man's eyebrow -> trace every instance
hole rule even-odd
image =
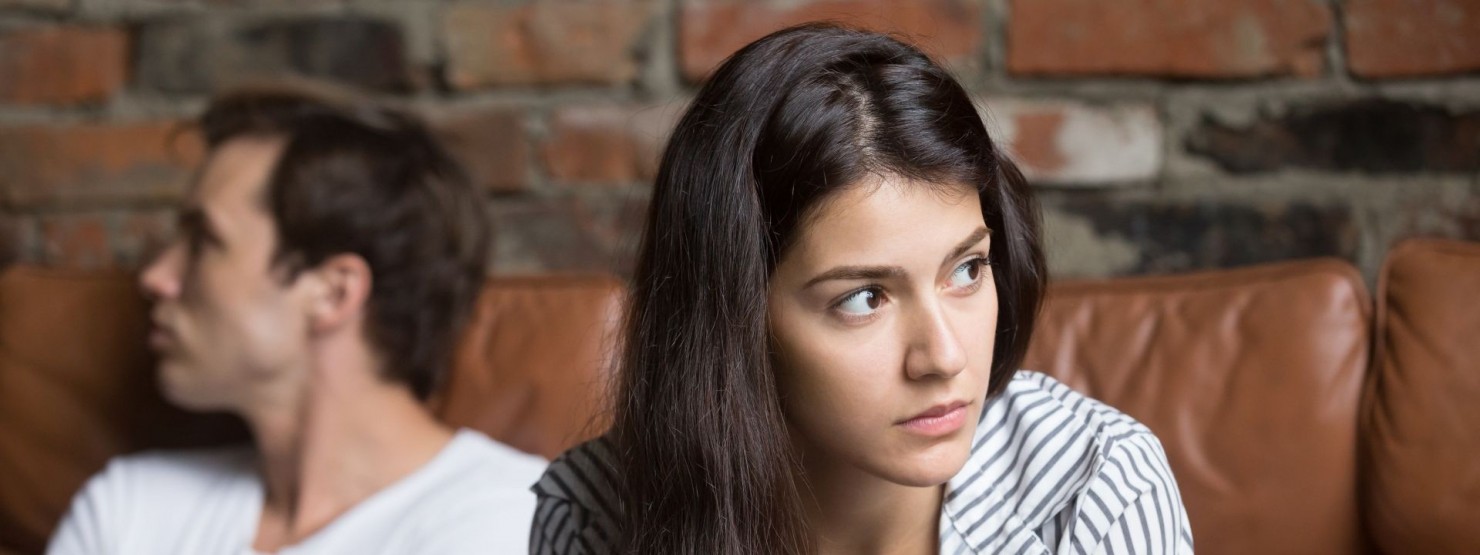
[[[220,237],[208,214],[201,207],[194,206],[185,209],[179,214],[178,224],[186,233],[193,234],[214,243],[220,243]]]
[[[952,249],[951,253],[944,258],[942,265],[949,263],[954,259],[964,254],[983,239],[989,235],[989,229],[983,226],[974,231],[974,232]]]

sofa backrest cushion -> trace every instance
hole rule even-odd
[[[612,277],[541,276],[525,278],[494,278],[483,290],[456,353],[452,372],[432,404],[439,417],[450,424],[475,428],[518,449],[552,458],[583,440],[599,435],[606,428],[605,395],[622,315],[623,290],[620,283]]]
[[[1387,553],[1480,553],[1480,244],[1441,240],[1410,240],[1391,250],[1379,280],[1376,360],[1364,422],[1364,509],[1375,543]]]
[[[1123,410],[1153,429],[1166,449],[1188,511],[1199,554],[1283,553],[1355,553],[1364,550],[1357,499],[1357,424],[1361,389],[1369,358],[1370,301],[1357,270],[1341,260],[1313,260],[1187,275],[1060,283],[1052,285],[1024,367],[1044,371],[1080,391]]]

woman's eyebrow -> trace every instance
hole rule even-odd
[[[977,229],[964,240],[958,244],[943,260],[942,264],[948,264],[956,258],[964,254],[989,234],[989,229],[984,226]]]
[[[835,280],[881,280],[906,276],[907,272],[902,267],[896,266],[838,266],[821,273],[804,284],[803,290],[821,282]]]
[[[814,277],[804,284],[802,288],[805,289],[822,282],[834,280],[880,280],[904,277],[908,274],[905,269],[899,266],[839,266],[828,270]],[[968,251],[988,235],[990,231],[985,227],[980,227],[974,231],[964,240],[954,247],[943,263],[948,263]]]

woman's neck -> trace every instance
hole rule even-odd
[[[944,486],[914,487],[892,483],[858,468],[839,464],[824,464],[812,456],[805,466],[806,505],[817,553],[824,555],[837,553],[862,554],[934,554],[938,549],[938,526]]]

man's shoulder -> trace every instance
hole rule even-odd
[[[460,429],[449,444],[447,450],[447,475],[458,480],[471,480],[492,486],[498,485],[516,488],[523,491],[539,477],[548,464],[542,457],[522,451],[492,439],[480,432],[469,429]]]
[[[174,490],[199,485],[217,484],[225,481],[256,480],[256,472],[254,467],[255,455],[252,449],[246,445],[220,448],[185,450],[165,450],[147,451],[115,457],[94,479],[140,485],[167,485]]]
[[[547,464],[543,459],[495,441],[476,431],[460,429],[443,452],[415,475],[383,492],[373,519],[360,520],[361,524],[393,521],[427,551],[461,552],[474,547],[491,552],[523,552],[536,501],[529,488],[539,477]]]
[[[528,488],[537,481],[547,465],[543,458],[514,449],[473,430],[463,429],[458,431],[443,452],[406,483],[396,486],[398,496],[429,515],[445,519],[458,514],[524,512],[532,511],[535,500]]]

